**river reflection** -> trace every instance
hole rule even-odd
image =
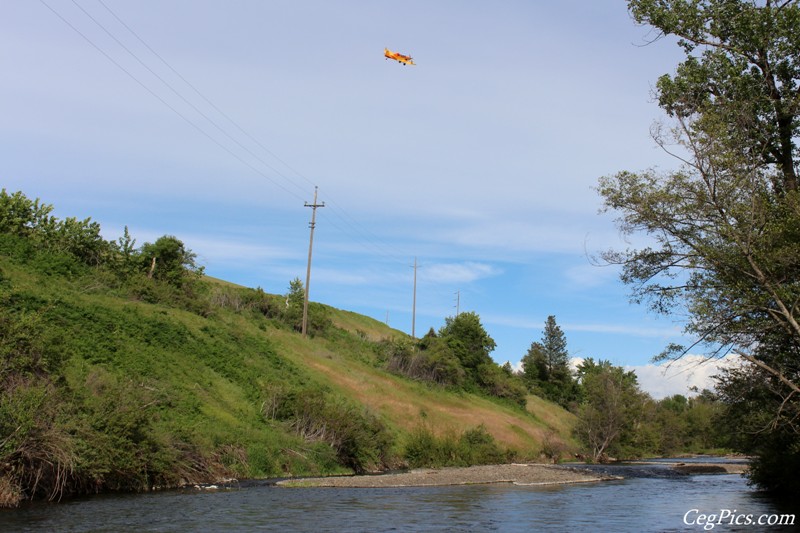
[[[708,514],[727,509],[740,513],[755,515],[794,512],[777,506],[748,487],[739,475],[699,475],[676,478],[642,477],[610,482],[541,487],[500,484],[443,487],[379,489],[283,488],[263,484],[222,492],[173,491],[164,493],[86,498],[59,504],[34,504],[15,510],[0,512],[0,531],[138,532],[217,531],[229,533],[256,531],[384,531],[388,532],[421,531],[704,531],[702,526],[684,524],[684,517],[692,508]],[[732,527],[724,524],[715,527],[713,531],[788,531],[797,529],[782,527]]]

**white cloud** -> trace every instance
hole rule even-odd
[[[741,359],[731,354],[719,359],[709,359],[701,355],[688,354],[677,360],[657,365],[651,364],[636,366],[625,366],[624,369],[635,372],[639,380],[640,387],[656,399],[659,399],[676,394],[688,395],[690,387],[696,387],[700,390],[714,388],[715,383],[712,377],[719,373],[721,369],[741,365]]]
[[[423,265],[419,271],[419,280],[432,283],[467,283],[500,274],[498,269],[491,265],[483,263],[469,262],[463,263],[443,263],[427,265]]]

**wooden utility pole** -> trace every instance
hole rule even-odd
[[[459,315],[460,305],[460,290],[458,292],[457,290],[455,294],[456,296],[456,319]]]
[[[416,301],[416,297],[417,275],[417,259],[415,256],[413,265],[414,271],[413,299],[412,314],[412,339],[415,339],[415,323]]]
[[[310,237],[308,257],[306,281],[305,285],[303,314],[302,327],[302,332],[303,338],[307,336],[308,309],[309,301],[309,292],[311,269],[311,264],[315,223],[316,209],[319,207],[325,207],[324,202],[321,204],[317,204],[317,199],[318,187],[315,186],[314,200],[313,204],[305,203],[305,207],[312,207],[312,217],[309,225],[310,229]]]

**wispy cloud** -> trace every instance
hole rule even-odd
[[[598,333],[631,335],[641,337],[657,337],[664,338],[681,334],[680,328],[676,327],[644,327],[636,325],[612,324],[574,324],[566,323],[561,326],[564,331],[577,331]]]
[[[591,323],[564,323],[559,325],[564,332],[583,332],[619,335],[629,335],[638,337],[661,338],[668,338],[681,334],[680,327],[645,327],[637,325]],[[541,330],[543,326],[543,320],[538,318],[534,319],[517,316],[505,316],[486,314],[486,321],[490,323],[525,329]]]
[[[498,275],[501,273],[500,269],[490,264],[474,262],[465,262],[463,263],[437,263],[426,265],[419,269],[419,280],[422,282],[435,283],[446,283],[450,284],[461,283],[469,283],[482,279]]]

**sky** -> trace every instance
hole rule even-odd
[[[552,314],[566,336],[571,357],[603,359],[636,371],[643,387],[656,397],[685,392],[688,385],[707,386],[716,367],[695,357],[666,371],[650,362],[668,342],[682,342],[683,316],[652,316],[645,307],[631,304],[616,267],[599,265],[596,256],[605,249],[630,247],[616,229],[614,213],[600,213],[597,179],[623,170],[672,169],[679,165],[650,138],[650,126],[665,118],[652,97],[657,77],[673,71],[681,59],[680,48],[632,21],[622,0],[503,1],[253,0],[7,0],[0,25],[0,186],[55,206],[55,215],[99,221],[106,239],[117,239],[127,226],[139,245],[172,234],[195,252],[208,275],[283,295],[294,277],[305,281],[314,190],[318,195],[310,288],[311,300],[367,315],[411,334],[416,259],[416,336],[438,329],[457,312],[474,311],[497,345],[492,358],[517,365]],[[384,47],[415,57],[415,67],[383,58]]]

